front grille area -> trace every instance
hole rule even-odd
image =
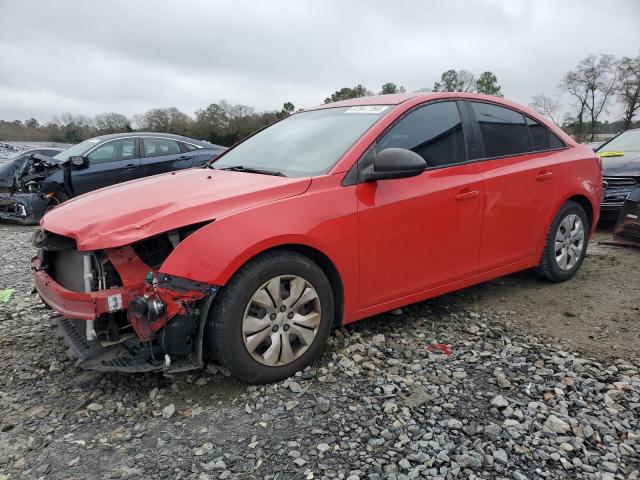
[[[605,176],[604,179],[607,185],[604,195],[603,206],[621,206],[634,188],[640,186],[638,178],[634,177],[621,177]]]
[[[58,251],[50,251],[44,252],[44,258],[47,272],[54,280],[67,289],[76,292],[84,292],[83,267],[83,255],[74,248],[70,248]]]

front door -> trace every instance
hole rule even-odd
[[[86,155],[89,164],[84,168],[72,170],[71,179],[74,195],[78,195],[107,186],[127,181],[136,178],[140,168],[140,160],[136,146],[136,137],[128,137],[108,141],[96,147]]]
[[[374,153],[390,147],[407,148],[421,155],[427,163],[427,170],[417,177],[362,183],[357,186],[360,254],[360,309],[373,306],[459,280],[477,273],[481,231],[482,178],[479,163],[466,163],[468,159],[464,132],[456,102],[449,101],[428,104],[411,111],[378,140]]]

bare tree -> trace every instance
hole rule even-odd
[[[534,110],[550,119],[555,125],[559,125],[560,117],[561,105],[558,99],[553,99],[544,95],[538,95],[533,97],[529,105]]]
[[[620,102],[624,105],[625,111],[623,122],[624,122],[624,130],[629,129],[636,113],[640,108],[640,55],[634,58],[623,57],[618,66],[619,74],[621,80],[618,88],[616,94]]]
[[[111,112],[104,113],[94,116],[94,125],[98,134],[107,134],[123,132],[130,130],[130,126],[128,118],[122,114]]]
[[[584,135],[585,114],[589,123],[591,142],[594,138],[595,129],[598,118],[607,106],[615,92],[619,82],[619,71],[617,67],[617,62],[614,56],[605,54],[598,56],[590,55],[581,61],[575,70],[566,73],[562,78],[560,88],[574,98],[574,116],[576,124],[576,134],[580,140]]]
[[[471,72],[464,70],[457,71],[453,69],[451,69],[442,73],[440,81],[434,83],[433,89],[434,93],[439,91],[446,92],[470,92],[475,91],[476,83],[475,77]]]
[[[179,134],[185,134],[192,122],[192,119],[175,107],[169,107],[167,108],[158,108],[152,109],[144,114],[142,122],[142,128],[150,131],[159,132]]]

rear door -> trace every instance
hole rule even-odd
[[[482,180],[479,163],[469,161],[468,147],[470,142],[466,135],[457,103],[453,101],[443,101],[418,107],[407,114],[380,137],[370,155],[389,147],[405,148],[416,152],[426,160],[428,169],[419,176],[401,179],[362,183],[357,186],[360,258],[360,307],[364,308],[383,303],[477,274],[481,227]]]
[[[143,147],[142,150],[142,167],[143,176],[149,176],[191,167],[193,160],[193,153],[186,150],[182,143],[174,139],[159,137],[141,137]]]
[[[107,141],[93,148],[85,156],[88,160],[88,166],[80,169],[73,169],[71,173],[71,180],[74,194],[78,195],[107,186],[135,179],[140,169],[140,159],[138,153],[136,137],[127,137]]]
[[[546,127],[516,111],[499,105],[482,102],[468,102],[468,107],[479,143],[478,147],[484,159],[481,163],[484,189],[482,238],[479,261],[479,271],[482,272],[527,259],[536,254],[535,249],[548,227],[547,223],[554,200],[556,177],[555,154],[549,147],[549,134]]]

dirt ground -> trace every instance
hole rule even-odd
[[[589,244],[587,256],[576,277],[562,284],[554,284],[541,280],[528,271],[508,276],[441,297],[437,301],[454,302],[462,307],[486,310],[516,312],[511,317],[518,327],[556,338],[566,345],[568,349],[581,352],[584,356],[597,358],[604,361],[614,358],[640,358],[640,248],[612,246],[611,225],[601,225]]]

